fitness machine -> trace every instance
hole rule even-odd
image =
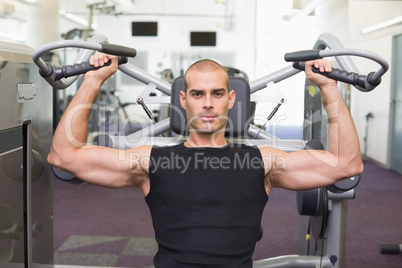
[[[229,79],[229,87],[236,85],[236,102],[233,109],[229,110],[229,140],[236,142],[240,141],[249,144],[274,146],[288,152],[302,150],[306,147],[314,148],[324,146],[319,142],[314,141],[309,143],[299,140],[282,140],[250,123],[248,109],[250,101],[254,102],[267,100],[279,103],[283,102],[282,96],[268,97],[254,94],[260,90],[271,86],[300,72],[303,68],[305,61],[327,57],[334,57],[342,69],[333,68],[332,72],[322,74],[329,77],[352,85],[362,92],[369,92],[379,85],[382,77],[388,69],[388,63],[382,58],[376,54],[358,49],[345,48],[336,37],[330,34],[323,34],[318,39],[312,50],[301,51],[285,54],[285,60],[294,63],[289,66],[249,83],[243,79],[239,78]],[[358,177],[344,180],[333,185],[319,189],[298,193],[298,209],[300,214],[306,217],[306,233],[311,237],[306,245],[306,240],[302,238],[301,255],[284,256],[255,261],[253,266],[257,268],[278,267],[332,267],[336,268],[344,266],[345,226],[346,211],[345,206],[346,200],[354,198]],[[153,76],[126,61],[123,57],[120,61],[119,70],[131,77],[145,84],[145,89],[140,95],[144,103],[171,103],[171,117],[155,123],[127,136],[119,136],[101,135],[98,140],[100,145],[121,149],[125,149],[145,144],[160,145],[166,145],[175,144],[183,140],[186,134],[185,116],[178,102],[178,93],[184,88],[183,77],[179,77],[171,84]],[[74,82],[78,75],[94,69],[87,61],[94,50],[125,57],[133,57],[136,53],[135,49],[107,44],[107,37],[100,35],[92,37],[88,42],[67,40],[60,42],[50,43],[38,49],[33,56],[33,60],[39,68],[40,73],[51,86],[56,89],[65,89]],[[49,51],[66,47],[83,48],[72,65],[56,68],[43,62],[40,56]],[[366,58],[377,62],[380,66],[379,70],[362,76],[348,56],[357,56]],[[53,168],[55,175],[60,179],[68,181],[78,180],[72,174]],[[148,93],[157,90],[171,97],[161,96],[150,97]],[[159,136],[170,129],[177,134],[171,137]],[[309,248],[315,239],[318,250],[312,252]]]
[[[49,165],[46,160],[52,139],[52,88],[38,75],[36,66],[32,62],[33,49],[27,46],[8,42],[0,42],[0,87],[1,91],[0,102],[0,267],[32,267],[36,265],[53,265],[53,223],[52,219],[53,211],[52,178]]]

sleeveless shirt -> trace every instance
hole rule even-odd
[[[232,268],[243,267],[252,268],[252,257],[259,234],[263,210],[268,200],[264,185],[264,170],[262,157],[258,147],[232,143],[220,148],[188,148],[182,143],[174,146],[164,147],[153,146],[151,153],[149,170],[150,174],[150,191],[145,199],[150,210],[155,232],[155,238],[158,244],[158,251],[154,258],[154,264],[156,268],[204,267],[228,267]]]

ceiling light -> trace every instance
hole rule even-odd
[[[59,14],[71,20],[84,26],[88,26],[88,21],[82,18],[71,13],[67,12],[63,10],[59,10]]]
[[[38,1],[36,0],[16,0],[23,3],[32,4],[36,3]]]
[[[369,27],[363,29],[362,32],[366,34],[374,31],[388,27],[399,23],[402,23],[402,16],[401,16],[394,18],[390,20],[386,21],[383,22]]]

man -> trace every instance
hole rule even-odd
[[[252,267],[251,259],[258,236],[262,213],[272,187],[279,187],[291,190],[303,190],[316,188],[332,184],[339,180],[361,174],[363,167],[357,134],[349,111],[337,89],[337,82],[311,71],[312,65],[328,73],[332,68],[326,60],[318,60],[306,63],[306,77],[320,88],[323,102],[329,118],[329,152],[307,150],[289,153],[267,146],[259,147],[228,143],[224,136],[228,111],[234,105],[235,93],[228,88],[228,75],[223,67],[211,60],[202,60],[190,66],[185,75],[185,92],[180,93],[180,102],[186,112],[190,133],[186,142],[170,147],[142,146],[122,151],[115,149],[86,145],[88,118],[91,106],[97,99],[101,84],[117,70],[117,57],[96,53],[89,62],[96,67],[112,61],[111,65],[86,74],[83,83],[65,112],[56,131],[48,160],[50,164],[70,172],[85,181],[107,187],[139,187],[143,192],[151,212],[158,248],[154,261],[156,267]]]

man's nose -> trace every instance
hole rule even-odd
[[[206,94],[204,103],[204,109],[208,109],[209,110],[213,108],[213,101],[210,94]]]

